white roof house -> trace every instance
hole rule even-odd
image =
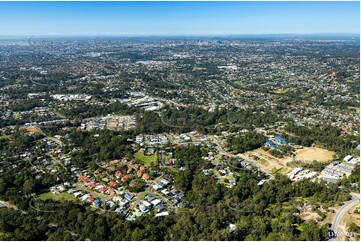
[[[345,163],[346,162],[350,161],[353,157],[351,155],[347,155],[344,159]]]
[[[165,212],[158,213],[155,215],[156,217],[167,216],[169,215],[169,212],[165,211]]]
[[[143,205],[147,207],[150,207],[152,204],[147,201],[143,201]]]
[[[161,200],[157,199],[154,200],[150,202],[155,206],[159,204],[160,202],[161,204]]]

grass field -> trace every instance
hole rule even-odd
[[[193,71],[206,70],[206,68],[200,67],[193,67],[192,69]]]
[[[74,201],[77,199],[70,194],[66,192],[65,192],[55,195],[50,192],[47,193],[44,193],[39,195],[37,199],[41,200],[52,199],[50,200],[62,201],[66,200],[70,201]]]
[[[353,110],[357,112],[358,113],[360,113],[360,107],[358,107],[348,106],[347,108],[351,110]]]
[[[278,174],[276,173],[282,173],[280,172],[284,169],[282,168],[277,168],[279,169],[274,168],[271,170],[271,174],[274,175]]]
[[[316,147],[312,147],[310,148],[306,148],[300,149],[296,151],[296,159],[300,160],[302,162],[311,162],[314,160],[318,161],[319,162],[324,162],[331,161],[335,158],[332,157],[336,154],[335,152],[320,148]]]
[[[157,160],[157,155],[153,155],[147,156],[149,155],[145,156],[143,151],[138,151],[138,152],[134,154],[135,159],[140,162],[147,166],[151,166],[149,165]]]
[[[278,89],[274,91],[273,92],[273,93],[278,94],[283,94],[287,92],[289,90],[287,89]]]
[[[242,88],[245,88],[246,86],[243,82],[239,81],[233,81],[233,83]]]

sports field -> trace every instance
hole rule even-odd
[[[334,159],[334,155],[336,155],[336,153],[332,151],[330,151],[326,149],[315,147],[310,147],[308,148],[303,148],[296,151],[296,159],[297,159],[303,162],[311,162],[315,160],[319,162],[324,162],[331,161]]]

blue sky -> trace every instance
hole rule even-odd
[[[318,33],[359,33],[360,25],[360,9],[359,2],[0,2],[0,36],[54,35],[126,35],[130,36],[147,35],[230,35],[243,34]]]

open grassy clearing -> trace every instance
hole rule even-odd
[[[359,115],[360,111],[360,107],[348,106],[347,108],[350,110],[353,110],[356,111]]]
[[[278,94],[283,94],[288,92],[290,90],[287,88],[285,89],[278,89],[274,91],[273,92],[273,93]]]
[[[75,197],[70,194],[66,192],[65,192],[55,195],[53,193],[49,192],[41,194],[40,194],[37,199],[42,200],[46,200],[48,199],[58,201],[62,201],[66,200],[69,201],[76,201]]]
[[[150,164],[156,161],[157,159],[157,155],[144,155],[144,152],[142,151],[138,151],[138,152],[134,154],[135,159],[140,162],[147,166],[148,166],[152,165]]]
[[[332,151],[330,151],[326,149],[315,147],[310,147],[308,148],[303,148],[296,151],[296,159],[297,159],[302,162],[311,162],[315,160],[319,162],[326,162],[331,161],[333,160],[336,153]]]
[[[247,86],[244,82],[240,81],[233,81],[234,84],[241,88],[246,88]]]
[[[193,67],[192,70],[195,71],[206,70],[206,68],[200,67]]]

